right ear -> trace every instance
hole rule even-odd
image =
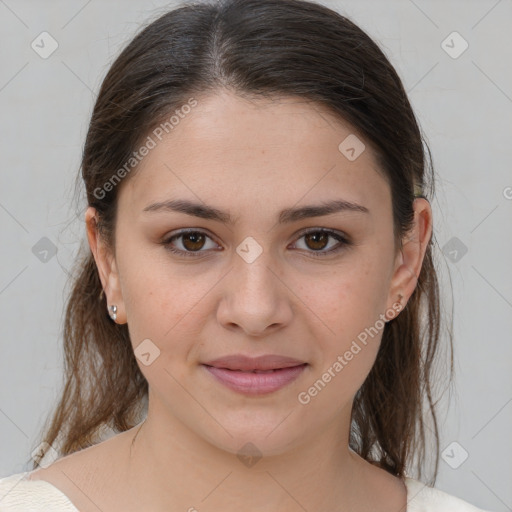
[[[89,206],[85,213],[85,218],[88,242],[92,253],[95,260],[103,290],[106,296],[107,305],[117,305],[117,318],[116,323],[121,324],[126,323],[124,303],[122,296],[118,271],[114,254],[112,248],[107,245],[104,239],[99,232],[98,225],[99,216],[95,208]]]

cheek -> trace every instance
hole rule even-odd
[[[323,327],[319,327],[316,335],[318,359],[306,388],[302,390],[316,403],[315,410],[326,410],[328,416],[333,415],[353,399],[355,395],[364,382],[374,364],[381,342],[384,322],[371,314],[368,304],[361,300],[350,300],[344,291],[332,297],[329,312],[325,319],[333,332],[328,331]],[[325,305],[330,304],[326,301]]]
[[[168,260],[159,256],[148,263],[149,257],[143,253],[130,252],[128,247],[123,254],[132,254],[131,258],[125,258],[118,263],[122,277],[121,288],[127,317],[130,336],[134,350],[143,340],[150,339],[160,350],[160,363],[173,364],[179,359],[183,360],[195,345],[204,324],[208,318],[208,294],[222,276],[215,273],[202,273],[170,264]]]
[[[379,265],[372,261],[366,262],[362,259],[349,269],[339,269],[327,280],[320,280],[308,288],[303,287],[301,299],[315,314],[310,316],[317,326],[316,331],[317,352],[319,356],[318,362],[313,378],[322,380],[317,387],[327,382],[328,392],[322,394],[333,400],[342,402],[353,395],[359,389],[373,365],[378,352],[385,324],[380,315],[384,313],[386,291]]]
[[[346,341],[356,336],[367,327],[374,325],[380,314],[384,312],[385,300],[387,293],[386,284],[382,277],[382,270],[379,265],[372,261],[365,262],[361,258],[356,264],[346,268],[340,268],[333,272],[327,277],[315,280],[308,286],[304,285],[300,287],[301,291],[300,296],[307,309],[311,310],[316,316],[320,325],[323,323],[325,332],[331,338]]]

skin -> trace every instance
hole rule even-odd
[[[432,213],[427,200],[414,199],[414,228],[404,237],[401,251],[394,247],[390,188],[376,162],[370,143],[358,135],[367,147],[355,161],[349,161],[337,147],[355,129],[312,104],[296,98],[248,101],[225,91],[198,100],[198,106],[144,158],[136,173],[120,184],[115,249],[109,248],[98,234],[95,222],[96,212],[90,207],[86,214],[87,234],[109,305],[117,304],[117,324],[128,323],[133,349],[148,338],[161,353],[149,366],[137,362],[149,384],[148,418],[141,425],[90,448],[65,457],[37,475],[55,484],[84,510],[112,510],[255,511],[278,512],[305,510],[405,511],[406,492],[402,481],[360,458],[347,448],[353,399],[375,361],[382,330],[305,406],[297,401],[298,394],[309,389],[363,331],[396,305],[401,293],[403,307],[414,290],[432,229]],[[309,364],[296,381],[269,395],[248,397],[232,391],[216,381],[199,363],[236,352],[249,355],[276,354],[294,357]],[[346,211],[280,225],[276,220],[281,209],[317,204],[340,198],[365,206],[370,213]],[[143,212],[151,204],[177,198],[203,203],[231,213],[236,222],[232,225],[170,211]],[[331,236],[323,246],[300,233],[306,228],[326,228],[346,235],[353,243],[330,255],[316,258],[314,253],[339,246]],[[185,227],[207,233],[202,245],[185,237],[174,239],[172,246],[182,250],[200,248],[192,257],[173,255],[161,242]],[[250,264],[235,251],[246,237],[254,237],[263,252]],[[250,441],[264,457],[251,467],[242,463],[236,454]]]

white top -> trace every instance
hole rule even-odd
[[[79,512],[66,495],[53,485],[43,480],[25,480],[30,472],[12,474],[11,476],[0,478],[0,512]],[[410,478],[405,478],[408,501],[407,512],[487,512],[482,509],[477,508],[462,500]]]

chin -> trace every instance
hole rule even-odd
[[[196,432],[200,435],[210,444],[217,448],[241,458],[255,456],[275,456],[283,454],[292,449],[301,442],[301,433],[291,418],[286,418],[291,408],[287,408],[278,414],[266,414],[264,418],[259,417],[257,423],[249,418],[244,419],[231,417],[231,422],[216,415],[223,427],[217,424],[214,431],[202,432]]]

